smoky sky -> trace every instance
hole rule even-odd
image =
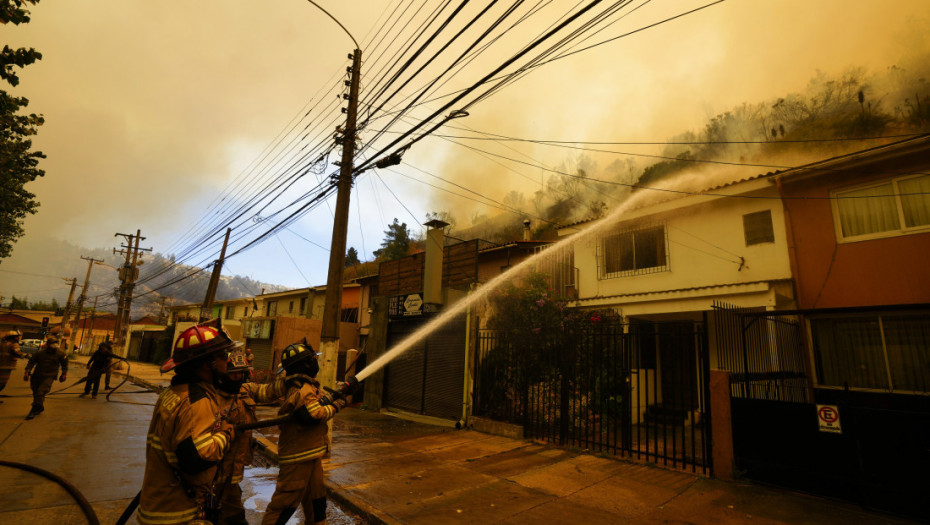
[[[11,91],[30,100],[29,110],[47,118],[33,144],[49,157],[41,163],[47,176],[27,186],[42,204],[37,214],[26,221],[27,236],[60,238],[88,247],[114,246],[113,234],[141,228],[156,251],[166,251],[185,230],[196,224],[206,205],[242,173],[333,73],[344,67],[353,44],[340,29],[306,2],[295,0],[252,1],[232,0],[129,2],[122,0],[44,1],[31,8],[32,23],[3,29],[5,45],[36,47],[45,57],[20,73],[21,84]],[[470,110],[461,126],[510,136],[554,140],[664,140],[742,102],[759,102],[801,89],[818,70],[830,73],[856,66],[875,72],[927,52],[928,16],[925,0],[782,0],[777,2],[733,0],[545,66]],[[358,182],[352,208],[349,243],[370,259],[392,217],[413,225],[429,211],[452,210],[464,224],[481,206],[386,172]],[[500,199],[511,189],[528,193],[538,189],[541,170],[496,162],[438,138],[420,142],[405,157],[404,162]],[[268,282],[298,287],[325,283],[326,251],[284,232],[256,253],[229,262],[234,271]],[[392,2],[382,0],[321,1],[361,41]],[[606,39],[708,2],[653,2],[601,35]],[[553,166],[576,161],[577,154],[540,146],[516,145],[495,151]],[[328,247],[333,215],[326,205],[294,226],[297,233]],[[423,174],[403,165],[396,169],[413,178],[426,179]],[[5,266],[28,267],[14,252]],[[614,157],[594,156],[602,167]],[[558,0],[569,11],[577,1]],[[504,57],[488,57],[487,65]]]

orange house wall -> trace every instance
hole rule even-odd
[[[793,257],[799,308],[820,308],[930,303],[930,233],[921,233],[847,243],[837,243],[832,206],[829,197],[832,189],[850,186],[866,181],[843,176],[843,184],[824,185],[823,178],[784,184],[782,189],[794,243]]]

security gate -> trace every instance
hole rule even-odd
[[[731,372],[731,412],[736,467],[745,477],[794,489],[855,502],[864,506],[930,521],[930,508],[926,504],[927,473],[930,469],[930,400],[927,396],[816,387],[808,378],[803,325],[798,314],[791,316],[721,304],[715,304],[716,340],[719,366]],[[827,406],[839,414],[841,432],[823,432],[818,422],[818,406]]]
[[[606,322],[588,327],[569,342],[560,341],[531,348],[507,343],[501,332],[481,329],[477,335],[479,349],[476,370],[475,415],[522,425],[526,436],[553,443],[650,461],[670,467],[705,473],[710,470],[709,415],[706,405],[709,373],[704,323],[685,322],[663,323],[637,321],[632,323]]]

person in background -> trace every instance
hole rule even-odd
[[[86,377],[84,391],[79,397],[85,397],[92,391],[92,399],[96,399],[101,378],[104,373],[109,370],[113,358],[111,342],[105,341],[98,345],[98,349],[94,352],[86,366],[88,370]]]
[[[68,359],[66,354],[59,346],[58,339],[54,336],[49,336],[43,347],[29,358],[24,375],[24,380],[29,381],[33,392],[33,401],[31,410],[25,419],[30,420],[44,411],[44,401],[45,397],[51,389],[56,377],[61,382],[67,381]],[[36,373],[31,374],[34,368]],[[61,372],[59,377],[59,368]]]
[[[22,333],[17,330],[11,330],[2,334],[2,339],[0,339],[0,391],[2,391],[6,385],[12,372],[16,367],[16,360],[20,358],[25,358],[27,357],[20,349],[19,343]],[[0,399],[0,403],[4,402]]]

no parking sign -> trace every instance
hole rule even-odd
[[[832,405],[820,405],[816,405],[819,425],[819,430],[823,432],[842,434],[838,406]]]

